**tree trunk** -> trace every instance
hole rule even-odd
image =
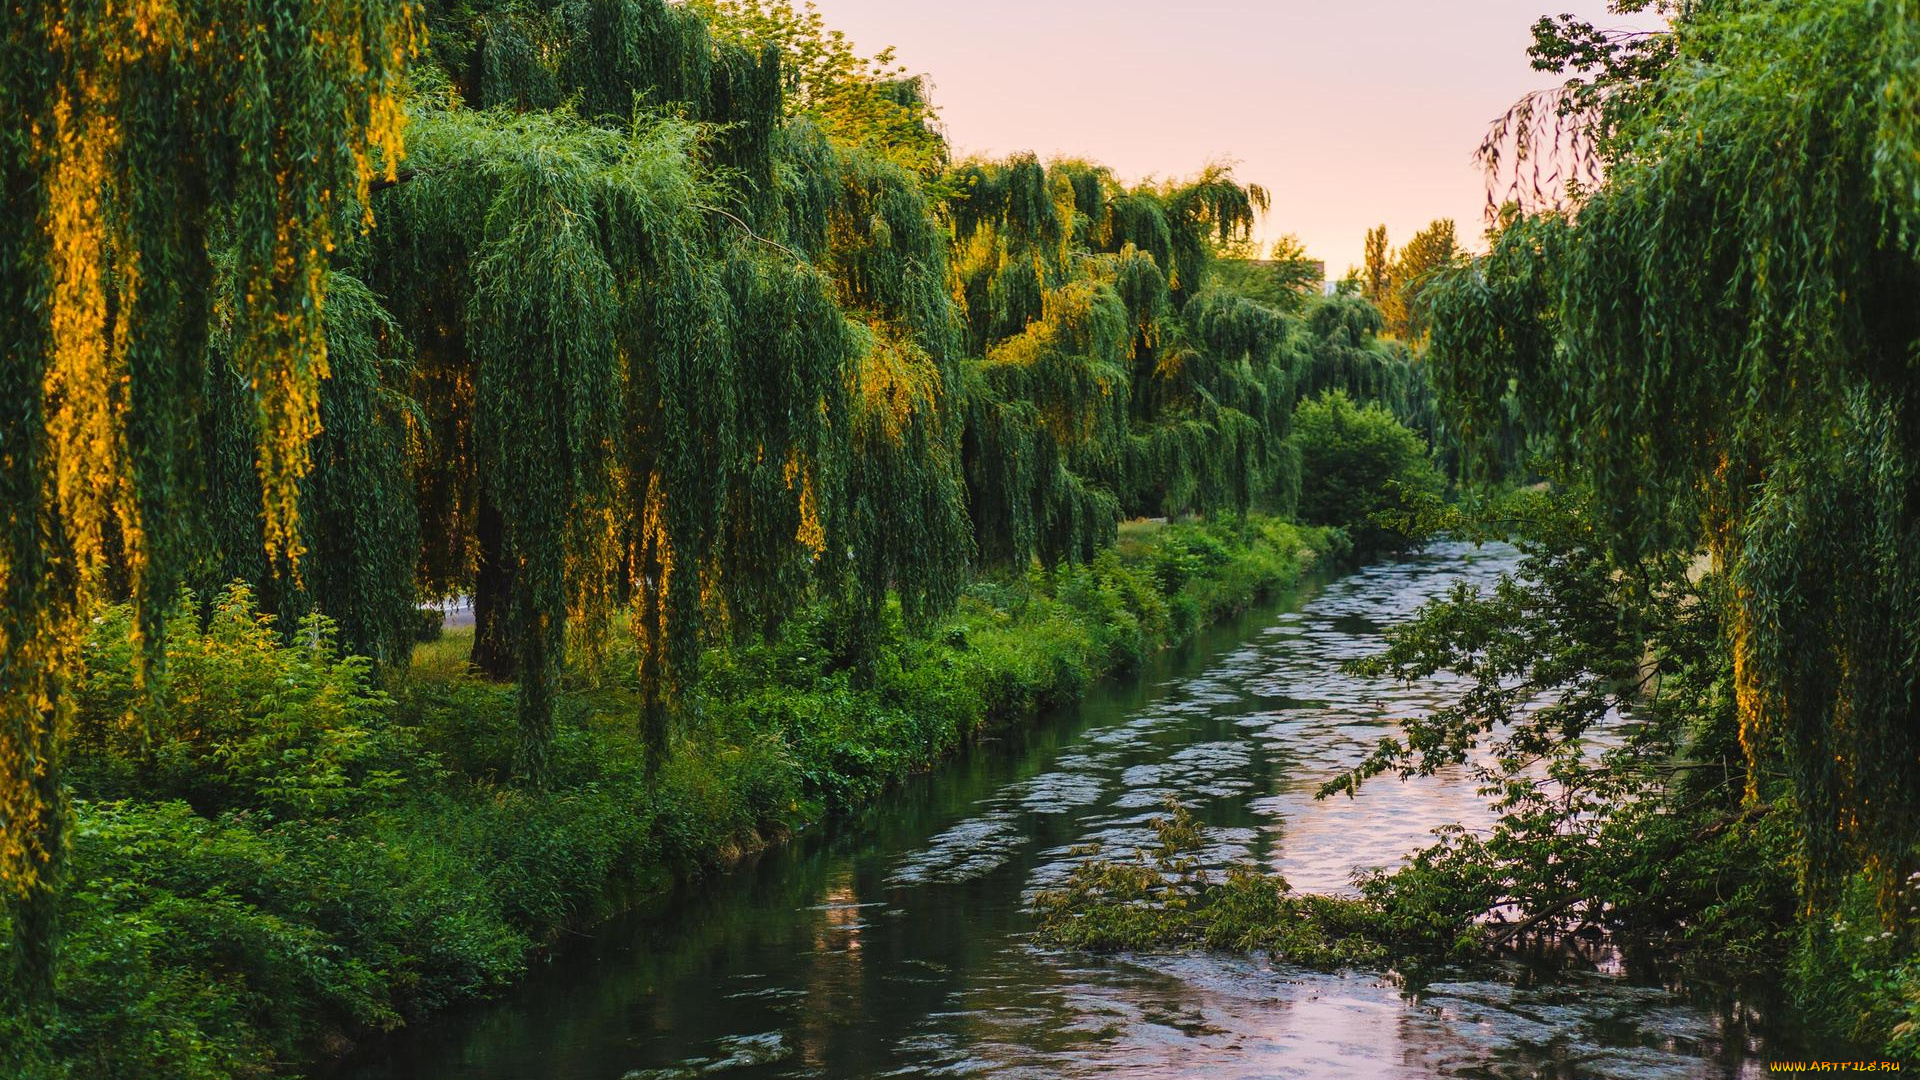
[[[8,906],[11,925],[10,983],[0,995],[0,1001],[24,1012],[51,1008],[54,998],[58,936],[58,913],[60,889],[66,868],[66,831],[69,809],[62,788],[55,720],[48,717],[36,750],[46,764],[29,783],[33,816],[21,824],[37,835],[35,847],[50,854],[49,861],[26,887],[13,895]]]
[[[497,507],[483,495],[479,505],[476,524],[478,556],[472,601],[476,634],[469,663],[485,676],[498,680],[512,680],[519,672],[519,657],[511,619],[514,573],[506,548],[504,522]]]

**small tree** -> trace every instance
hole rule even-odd
[[[1412,542],[1408,533],[1373,520],[1376,514],[1403,506],[1411,495],[1440,493],[1444,482],[1430,459],[1426,443],[1377,402],[1357,406],[1344,391],[1338,390],[1301,402],[1294,413],[1293,435],[1302,473],[1299,517],[1309,524],[1342,526],[1350,531],[1357,551],[1366,556],[1404,549]]]

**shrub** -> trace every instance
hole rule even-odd
[[[1300,402],[1295,413],[1291,437],[1298,451],[1301,469],[1300,518],[1308,524],[1338,526],[1349,530],[1356,550],[1365,557],[1406,548],[1412,540],[1406,531],[1378,521],[1375,515],[1400,508],[1417,495],[1437,495],[1445,486],[1422,439],[1376,402],[1358,406],[1341,390]]]
[[[192,596],[183,596],[170,614],[165,654],[154,692],[143,700],[136,689],[131,609],[111,607],[96,621],[85,644],[85,675],[79,682],[73,744],[75,786],[84,794],[102,798],[184,799],[208,814],[247,806],[286,819],[335,815],[390,796],[412,775],[431,773],[436,767],[409,727],[390,722],[392,700],[371,681],[371,660],[339,655],[332,621],[316,615],[303,620],[289,643],[270,616],[259,611],[249,588],[237,583],[220,594],[203,631]]]
[[[407,1015],[498,985],[518,973],[528,942],[494,915],[485,884],[466,861],[435,850],[436,840],[353,834],[333,823],[268,823],[244,812],[208,819],[180,801],[78,803],[74,844],[75,886],[65,897],[61,1006],[50,1041],[86,1075],[212,1077],[258,1072],[332,1032],[393,1026]]]

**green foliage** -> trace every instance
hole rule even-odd
[[[1377,306],[1387,303],[1391,290],[1390,247],[1386,226],[1382,224],[1366,231],[1364,245],[1364,266],[1358,279],[1359,294]]]
[[[1365,265],[1361,280],[1363,297],[1378,307],[1384,319],[1383,332],[1398,340],[1408,342],[1423,342],[1427,333],[1420,296],[1436,273],[1459,265],[1466,257],[1458,243],[1454,221],[1440,218],[1421,231],[1397,252],[1390,251],[1385,225],[1369,230],[1366,236]]]
[[[642,119],[618,130],[582,123],[561,112],[511,115],[426,110],[415,120],[415,178],[381,201],[384,227],[374,264],[397,293],[405,281],[411,301],[397,312],[423,345],[423,367],[447,373],[427,383],[426,410],[457,451],[436,458],[433,532],[466,536],[491,511],[504,525],[494,550],[480,537],[480,563],[511,567],[504,590],[482,589],[503,614],[521,677],[525,773],[538,776],[549,735],[570,618],[592,644],[616,605],[628,603],[648,645],[639,660],[651,692],[643,711],[657,745],[664,741],[662,693],[689,675],[709,617],[760,624],[798,597],[841,486],[831,471],[842,459],[851,337],[824,275],[743,238],[710,236],[701,210],[711,195],[696,164],[700,130],[676,121]],[[451,548],[463,562],[437,571],[452,586],[475,580],[465,544]]]
[[[1300,516],[1310,524],[1343,526],[1352,534],[1356,549],[1366,554],[1403,548],[1415,539],[1403,529],[1378,516],[1440,494],[1444,481],[1431,462],[1424,442],[1376,402],[1357,407],[1344,391],[1338,390],[1300,403],[1293,419],[1293,437],[1301,471]]]
[[[989,730],[1073,699],[1096,676],[1132,665],[1211,619],[1289,584],[1328,547],[1329,534],[1259,517],[1240,525],[1134,526],[1090,563],[977,582],[930,633],[913,633],[895,604],[870,642],[855,613],[825,599],[805,606],[774,632],[710,651],[692,687],[701,719],[660,763],[630,719],[644,693],[637,676],[570,667],[542,789],[511,784],[521,742],[513,690],[423,662],[384,693],[370,682],[368,661],[335,655],[329,626],[317,617],[290,644],[239,586],[224,594],[204,626],[191,602],[172,612],[162,686],[138,695],[125,607],[92,624],[77,716],[75,881],[62,902],[66,937],[56,1020],[5,1044],[11,1075],[209,1078],[284,1068],[370,1029],[388,1028],[511,982],[542,944],[682,875],[699,873],[820,814],[849,812]],[[145,727],[128,724],[128,709],[153,701]],[[637,644],[615,639],[607,652],[621,658]],[[871,675],[858,679],[862,651],[871,652]]]
[[[1084,161],[949,164],[921,85],[784,2],[688,5],[656,0],[435,0],[425,5],[319,3],[261,13],[190,2],[155,12],[69,3],[7,27],[4,189],[19,212],[4,234],[6,355],[0,618],[0,873],[20,954],[7,970],[39,1005],[49,997],[70,748],[88,806],[184,804],[257,862],[279,858],[275,838],[339,819],[354,843],[391,845],[402,826],[441,822],[493,863],[421,842],[420,862],[498,892],[485,921],[530,933],[596,911],[600,886],[773,828],[796,800],[849,804],[999,717],[1056,700],[1298,569],[1302,536],[1244,514],[1292,502],[1296,472],[1286,438],[1301,361],[1316,350],[1279,311],[1215,285],[1215,249],[1246,242],[1268,196],[1217,165],[1184,182],[1128,188]],[[678,738],[712,712],[702,660],[776,646],[796,611],[831,627],[834,692],[807,698],[804,723],[771,725],[712,752]],[[460,729],[403,673],[423,602],[469,595],[479,624],[468,660],[492,678],[516,678],[511,729],[500,726],[500,693],[449,691],[486,718]],[[410,1007],[346,971],[290,973],[260,963],[233,978],[332,1001],[326,1011],[382,1024]],[[193,896],[206,924],[229,918],[266,952],[318,948],[276,899]],[[1111,549],[1123,514],[1220,515],[1148,570]],[[333,1021],[295,1015],[256,1043],[198,1042],[179,1061],[251,1069]],[[1013,629],[960,601],[976,558],[1025,585],[1036,622]],[[953,617],[961,630],[965,687],[926,674],[919,636]],[[365,943],[374,982],[404,928],[382,923]],[[221,1015],[252,1015],[252,991],[231,988]],[[583,715],[625,724],[611,750]],[[174,901],[142,895],[111,911],[158,911]],[[183,583],[216,601],[171,607]],[[428,26],[432,54],[403,74]],[[155,992],[195,996],[198,976]]]
[[[1899,931],[1885,929],[1879,892],[1872,881],[1861,874],[1849,883],[1831,910],[1801,924],[1787,968],[1793,983],[1800,992],[1799,1001],[1815,1025],[1862,1044],[1883,1042],[1888,1056],[1910,1062],[1920,1050],[1920,964],[1903,944]],[[1906,881],[1896,899],[1905,918],[1920,916],[1920,875]]]
[[[1060,888],[1040,892],[1034,899],[1039,941],[1059,947],[1108,951],[1176,947],[1265,952],[1280,961],[1321,967],[1378,962],[1386,953],[1381,943],[1370,936],[1374,927],[1370,906],[1362,901],[1292,893],[1284,881],[1253,866],[1233,866],[1220,876],[1200,868],[1193,854],[1203,846],[1204,830],[1185,807],[1170,801],[1169,816],[1152,820],[1160,845],[1127,861],[1104,860],[1097,845],[1075,850],[1083,858]]]
[[[1131,529],[1087,564],[1067,563],[1012,579],[976,581],[963,592],[957,608],[925,638],[906,632],[895,607],[879,640],[865,647],[846,614],[816,607],[797,614],[771,640],[712,653],[696,693],[706,721],[778,736],[790,747],[806,801],[835,810],[856,806],[899,778],[934,763],[987,727],[1010,722],[1077,697],[1094,677],[1131,668],[1152,652],[1295,581],[1304,565],[1329,552],[1327,536],[1271,519],[1255,519],[1241,529],[1219,524],[1159,527],[1136,539]],[[862,648],[871,648],[871,676],[860,679]]]
[[[327,275],[329,299],[324,317],[330,374],[319,386],[320,433],[311,444],[312,471],[299,483],[299,535],[308,554],[299,579],[276,573],[266,554],[257,512],[264,493],[253,461],[256,432],[248,388],[230,360],[232,337],[229,330],[216,330],[204,390],[209,406],[202,421],[207,507],[196,524],[204,537],[204,550],[188,579],[196,590],[212,596],[237,579],[255,584],[262,607],[275,614],[289,634],[307,613],[324,612],[336,623],[343,649],[385,665],[405,662],[414,637],[414,575],[421,542],[415,500],[412,426],[419,414],[410,393],[414,362],[407,338],[370,289],[353,275],[337,270]]]
[[[1780,766],[1792,775],[1807,898],[1822,907],[1862,868],[1891,891],[1920,864],[1920,748],[1914,728],[1920,500],[1914,367],[1920,344],[1911,298],[1920,279],[1920,212],[1914,110],[1920,41],[1911,4],[1881,0],[1810,6],[1747,2],[1686,7],[1657,48],[1604,49],[1575,24],[1547,25],[1535,54],[1582,75],[1570,92],[1591,105],[1568,140],[1605,161],[1605,182],[1581,191],[1577,215],[1545,213],[1505,229],[1488,259],[1446,275],[1433,291],[1434,355],[1459,430],[1492,431],[1510,387],[1528,416],[1543,418],[1565,462],[1591,478],[1601,506],[1596,525],[1625,556],[1705,544],[1725,579],[1726,636],[1741,713],[1741,743],[1752,770]]]
[[[1402,340],[1418,341],[1426,338],[1427,330],[1422,314],[1420,295],[1436,273],[1457,265],[1466,257],[1457,240],[1455,223],[1450,219],[1440,219],[1417,233],[1398,252],[1391,276],[1394,299],[1388,315],[1388,331]]]
[[[813,109],[781,126],[779,95],[745,95],[738,44],[780,21],[726,25],[716,46],[696,12],[647,0],[609,0],[535,23],[554,38],[551,79],[584,95],[583,119],[533,94],[482,93],[481,99],[544,103],[518,115],[423,106],[414,122],[414,178],[385,195],[370,267],[420,348],[423,406],[440,451],[422,481],[428,593],[473,592],[481,627],[475,659],[486,671],[521,676],[525,772],[541,772],[569,633],[597,656],[616,605],[630,608],[650,737],[664,748],[674,692],[692,680],[700,649],[716,631],[767,632],[809,592],[840,596],[873,623],[890,587],[920,622],[951,605],[970,555],[959,465],[955,316],[945,287],[947,242],[915,177],[872,148],[835,144],[828,118]],[[522,32],[522,14],[471,22],[481,36]],[[708,128],[633,109],[636,97],[716,124]],[[842,52],[803,80],[841,79]],[[800,87],[816,104],[830,88],[809,81]]]
[[[1385,317],[1375,303],[1350,292],[1339,292],[1308,305],[1289,334],[1285,346],[1295,378],[1297,394],[1302,400],[1340,389],[1359,402],[1376,402],[1387,408],[1398,420],[1438,445],[1443,432],[1435,414],[1427,364],[1404,343],[1379,336],[1386,330]]]
[[[388,800],[410,775],[431,775],[432,758],[422,756],[412,731],[389,723],[390,698],[372,684],[368,659],[338,653],[336,628],[322,616],[308,616],[288,645],[271,616],[259,612],[246,586],[236,584],[216,598],[204,632],[197,604],[185,597],[169,618],[165,658],[158,686],[136,687],[136,652],[128,637],[133,609],[118,606],[97,617],[84,648],[85,675],[75,688],[76,707],[72,747],[75,790],[93,799],[184,800],[206,815],[249,807],[279,820],[329,817]]]
[[[1264,259],[1251,243],[1223,245],[1217,253],[1211,271],[1221,288],[1288,313],[1298,313],[1320,295],[1325,273],[1324,262],[1310,258],[1298,236],[1289,234],[1275,241]]]
[[[998,565],[1088,557],[1123,515],[1247,510],[1251,505],[1286,505],[1292,476],[1283,444],[1292,398],[1286,323],[1279,311],[1233,292],[1207,289],[1216,247],[1244,243],[1267,195],[1215,165],[1189,181],[1124,190],[1104,168],[1067,159],[1045,167],[1029,155],[1001,162],[967,161],[949,173],[958,295],[963,305],[968,349],[985,357],[968,372],[965,453],[970,508],[982,557]]]
[[[218,1077],[260,1070],[344,1029],[394,1027],[405,1014],[497,985],[520,972],[527,940],[489,911],[485,883],[472,869],[400,836],[358,837],[338,823],[264,825],[243,812],[209,819],[178,802],[107,802],[79,805],[75,857],[82,883],[69,896],[60,1019],[47,1037],[58,1055],[93,1075],[117,1077]]]
[[[8,117],[0,174],[9,214],[0,236],[5,315],[0,317],[0,394],[7,403],[0,468],[0,816],[0,888],[13,932],[8,1004],[44,1006],[52,976],[54,887],[65,848],[59,748],[83,616],[113,568],[150,640],[193,561],[202,473],[197,427],[215,320],[231,323],[231,360],[244,381],[266,557],[291,567],[300,557],[299,490],[318,425],[317,383],[328,373],[324,326],[329,254],[360,231],[356,214],[377,171],[390,174],[399,162],[403,66],[419,41],[414,8],[397,0],[262,7],[187,0],[159,10],[91,2],[44,4],[12,12],[0,37],[0,108]]]
[[[736,181],[729,200],[752,217],[761,213],[772,184],[772,146],[783,110],[783,59],[772,48],[715,34],[701,11],[659,0],[592,0],[578,4],[547,0],[440,0],[425,6],[432,48],[439,65],[415,79],[436,84],[429,96],[482,110],[504,108],[519,112],[552,111],[572,101],[581,117],[618,128],[640,109],[671,109],[717,130],[705,151],[708,161]]]
[[[1464,586],[1390,632],[1386,652],[1353,665],[1362,674],[1414,682],[1448,672],[1465,682],[1448,703],[1425,716],[1408,718],[1364,762],[1320,792],[1354,794],[1366,779],[1385,773],[1409,776],[1452,766],[1472,769],[1498,817],[1484,836],[1455,828],[1400,869],[1363,879],[1362,889],[1395,937],[1444,943],[1506,938],[1518,927],[1475,924],[1484,913],[1525,913],[1528,930],[1563,932],[1591,926],[1630,940],[1666,942],[1690,955],[1759,970],[1781,963],[1794,908],[1791,842],[1782,803],[1741,806],[1750,779],[1775,800],[1784,792],[1774,777],[1749,777],[1739,755],[1730,668],[1721,650],[1716,577],[1698,578],[1679,553],[1633,563],[1618,562],[1595,529],[1590,495],[1527,491],[1486,506],[1431,514],[1425,525],[1468,535],[1512,535],[1524,554],[1519,569],[1485,593]]]
[[[871,152],[919,176],[934,177],[948,164],[947,146],[926,93],[925,79],[896,64],[893,50],[889,47],[870,57],[859,56],[843,32],[830,29],[811,0],[797,7],[791,0],[700,0],[691,7],[705,14],[720,39],[778,50],[788,115],[804,115],[814,120],[836,145]]]

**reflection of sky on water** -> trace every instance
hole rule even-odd
[[[1102,689],[1076,715],[1021,731],[885,801],[855,829],[823,832],[690,891],[666,912],[619,919],[502,1002],[346,1062],[332,1080],[664,1080],[694,1077],[1284,1077],[1657,1078],[1763,1076],[1745,1010],[1705,1012],[1656,987],[1634,985],[1605,963],[1547,976],[1518,964],[1397,974],[1309,972],[1243,956],[1185,955],[1102,958],[1031,947],[1027,899],[1072,869],[1075,848],[1096,840],[1112,855],[1155,842],[1151,824],[1170,795],[1190,805],[1207,825],[1205,863],[1254,860],[1278,869],[1300,890],[1344,890],[1355,868],[1394,863],[1443,823],[1486,820],[1474,783],[1461,775],[1371,781],[1357,799],[1312,800],[1314,789],[1365,754],[1398,716],[1433,706],[1449,688],[1376,684],[1342,675],[1339,663],[1377,650],[1381,628],[1463,580],[1488,585],[1516,558],[1511,549],[1441,545],[1412,560],[1367,569],[1315,590],[1298,609],[1236,630],[1240,637],[1188,661],[1161,660],[1145,685]]]
[[[1072,815],[1074,836],[1031,873],[1028,891],[1057,883],[1077,860],[1068,850],[1095,841],[1110,855],[1152,844],[1151,821],[1169,799],[1216,810],[1205,863],[1264,858],[1299,890],[1345,891],[1356,868],[1392,865],[1443,824],[1484,820],[1484,802],[1458,772],[1403,782],[1389,776],[1372,782],[1358,799],[1314,800],[1319,785],[1361,760],[1400,717],[1427,710],[1454,688],[1446,679],[1414,686],[1356,679],[1340,671],[1341,663],[1375,651],[1384,616],[1398,619],[1462,581],[1487,587],[1512,563],[1510,549],[1479,553],[1464,545],[1440,545],[1418,563],[1371,567],[1329,586],[1302,609],[1281,616],[1250,642],[1215,659],[1203,672],[1173,680],[1146,712],[1086,731],[1048,772],[1008,786],[980,804],[978,811],[903,858],[891,879],[897,884],[964,881],[998,869],[1029,843],[1022,822],[1034,813]],[[1195,740],[1196,720],[1218,728],[1225,719],[1224,738]],[[1231,828],[1216,813],[1227,800],[1243,804]]]
[[[1303,891],[1350,891],[1355,870],[1393,865],[1447,824],[1482,825],[1486,806],[1465,768],[1405,781],[1389,776],[1368,783],[1357,798],[1314,799],[1320,784],[1357,764],[1401,718],[1430,710],[1460,687],[1447,676],[1412,686],[1349,677],[1340,664],[1376,651],[1382,629],[1463,582],[1487,588],[1513,563],[1511,549],[1439,545],[1418,562],[1374,567],[1341,580],[1200,672],[1171,681],[1145,712],[1086,730],[1049,771],[1008,786],[977,804],[977,812],[900,859],[890,884],[959,883],[999,869],[1030,844],[1022,828],[1034,814],[1069,815],[1068,835],[1044,849],[1024,882],[1023,896],[1059,883],[1091,841],[1111,856],[1153,846],[1152,822],[1170,797],[1197,809],[1208,824],[1202,864],[1262,861]],[[1062,1076],[1122,1071],[1131,1076],[1289,1077],[1558,1075],[1643,1077],[1758,1074],[1701,1059],[1720,1042],[1720,1025],[1663,992],[1589,974],[1526,991],[1496,980],[1435,983],[1411,998],[1393,977],[1277,969],[1256,958],[1199,955],[1134,957],[1103,961],[1025,951],[977,973],[939,1023],[910,1042],[918,1062],[898,1075]],[[1033,980],[1035,959],[1051,968],[1046,982]]]

